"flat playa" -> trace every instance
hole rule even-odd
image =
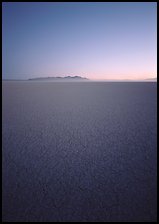
[[[132,222],[157,221],[157,83],[55,83],[29,82],[10,82],[5,81],[2,85],[2,116],[2,153],[3,209],[2,213],[4,222],[24,221],[29,222],[51,222],[55,221],[64,222],[68,221],[91,222],[99,221],[104,222],[122,221]]]

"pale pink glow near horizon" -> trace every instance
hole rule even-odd
[[[153,78],[157,77],[157,3],[126,3],[67,3],[53,4],[55,3],[34,4],[26,3],[20,4],[15,2],[13,7],[12,3],[3,3],[3,32],[2,59],[3,57],[2,75],[4,79],[25,79],[38,77],[59,76],[78,76],[85,77],[92,80],[105,80],[109,79],[114,80],[130,79],[134,80]]]

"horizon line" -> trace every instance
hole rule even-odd
[[[51,80],[48,80],[48,82],[157,82],[157,78],[143,79],[88,79],[87,77],[87,80],[66,80],[68,81],[64,80],[58,80],[60,81],[56,80],[57,81],[53,80],[55,81]],[[4,78],[6,79],[2,79],[2,81],[39,81],[37,77],[37,80],[31,79],[8,79]]]

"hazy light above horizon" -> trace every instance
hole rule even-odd
[[[145,2],[127,2],[113,3],[105,2],[95,3],[91,2],[79,3],[22,2],[18,3],[4,2],[2,4],[2,74],[3,78],[20,79],[43,76],[54,76],[77,75],[93,79],[141,79],[155,77],[157,76],[157,3]]]

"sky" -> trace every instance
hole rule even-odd
[[[93,80],[104,79],[141,79],[157,77],[157,3],[153,2],[111,2],[95,2],[82,2],[67,3],[61,2],[58,3],[54,2],[2,2],[2,79],[25,79],[39,77],[76,75],[89,78]]]

